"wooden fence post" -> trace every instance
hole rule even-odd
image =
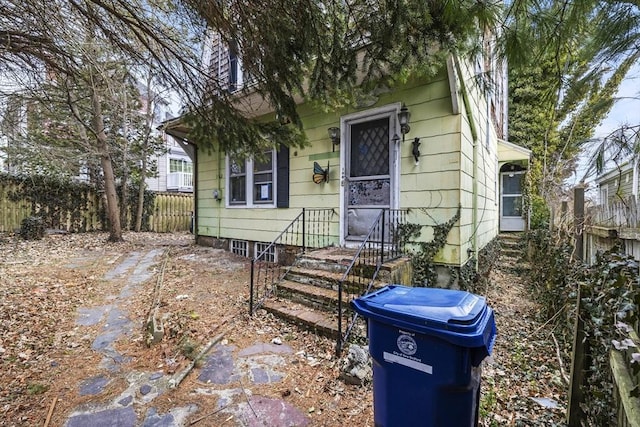
[[[583,310],[581,286],[579,283],[577,295],[577,308],[574,329],[574,336],[572,356],[571,377],[571,381],[569,391],[569,401],[567,419],[568,427],[580,427],[584,414],[580,405],[584,400],[582,386],[585,382],[586,374],[586,370],[588,363],[588,348],[584,331],[584,323],[582,319]],[[583,261],[583,239],[584,217],[584,187],[576,187],[574,190],[574,208],[575,256],[578,261]]]
[[[584,261],[584,232],[583,234],[584,227],[584,187],[580,186],[574,188],[574,216],[575,238],[575,255],[577,260]]]

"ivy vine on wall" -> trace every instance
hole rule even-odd
[[[547,230],[533,230],[527,237],[529,259],[532,266],[528,284],[533,296],[541,305],[540,320],[551,324],[559,336],[563,359],[567,365],[571,362],[572,345],[576,315],[582,319],[585,336],[584,351],[586,355],[585,379],[581,387],[585,398],[581,405],[585,418],[582,424],[591,426],[612,425],[616,416],[616,408],[613,398],[613,382],[609,356],[611,351],[620,351],[625,358],[626,366],[637,379],[640,372],[640,344],[635,338],[634,328],[638,328],[638,308],[640,304],[640,276],[638,262],[624,253],[620,246],[599,254],[591,267],[572,260],[573,251],[572,236],[562,233],[551,233]],[[577,312],[578,287],[580,288],[581,312]],[[636,384],[632,394],[640,396],[640,385]]]
[[[422,287],[432,286],[437,280],[437,276],[436,265],[433,261],[438,252],[445,246],[448,234],[459,219],[461,214],[461,207],[459,206],[455,215],[447,221],[441,224],[432,225],[433,231],[433,240],[427,242],[415,240],[421,236],[422,229],[427,226],[410,223],[400,225],[398,231],[398,237],[402,245],[408,244],[412,245],[416,248],[411,252],[411,259],[413,271],[413,286]]]

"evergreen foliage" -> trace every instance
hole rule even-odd
[[[622,80],[637,61],[640,53],[636,42],[640,36],[640,10],[634,1],[607,2],[594,0],[575,2],[539,2],[527,0],[514,0],[507,10],[507,25],[502,42],[503,51],[510,63],[510,106],[509,141],[532,149],[532,156],[528,180],[529,206],[533,211],[534,225],[544,226],[549,209],[548,204],[558,198],[562,183],[575,169],[576,156],[593,135],[594,130],[610,111],[615,101],[614,97]]]
[[[20,235],[23,239],[28,240],[39,240],[43,238],[45,234],[45,227],[42,218],[38,217],[31,216],[24,219],[21,224]]]

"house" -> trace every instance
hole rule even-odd
[[[640,167],[638,159],[630,158],[620,164],[620,166],[613,168],[598,176],[595,181],[598,191],[599,204],[606,207],[617,201],[627,200],[631,196],[637,203],[640,186],[639,177],[639,171]]]
[[[330,223],[329,243],[336,246],[352,246],[362,240],[380,210],[406,210],[408,222],[423,225],[422,240],[430,241],[434,227],[453,218],[460,207],[460,217],[446,237],[446,244],[434,260],[440,265],[457,269],[476,259],[475,255],[498,235],[499,230],[518,231],[526,228],[522,206],[522,177],[528,164],[530,151],[506,141],[506,83],[504,70],[495,66],[494,91],[485,96],[474,83],[474,76],[484,71],[484,61],[469,64],[451,57],[432,80],[412,79],[392,90],[373,93],[362,105],[329,113],[320,112],[307,104],[299,104],[298,108],[310,146],[303,149],[278,148],[264,153],[262,159],[237,159],[219,150],[198,150],[197,141],[189,141],[188,129],[178,120],[166,124],[165,131],[190,145],[195,159],[196,237],[200,244],[224,246],[241,255],[252,257],[263,249],[305,209],[331,208],[335,214]],[[231,92],[245,83],[239,58],[214,36],[209,62],[220,78],[226,78]],[[273,112],[257,109],[247,113],[256,116],[273,117]],[[263,108],[265,103],[253,103]]]
[[[170,96],[162,96],[154,93],[143,85],[138,83],[137,87],[140,93],[141,111],[145,110],[150,105],[153,116],[152,133],[161,136],[164,150],[153,156],[152,161],[155,165],[156,172],[155,176],[146,178],[147,189],[154,192],[174,192],[189,193],[193,192],[193,165],[192,161],[179,140],[159,130],[160,124],[171,119],[174,115]]]
[[[146,179],[147,189],[156,192],[174,192],[189,193],[193,192],[193,162],[183,147],[177,139],[165,133],[162,136],[164,142],[165,152],[159,155],[155,156],[154,161],[156,164],[157,172],[155,176]]]
[[[595,181],[598,197],[598,205],[592,207],[587,211],[584,242],[584,259],[591,264],[595,262],[598,253],[617,247],[640,261],[640,205],[638,195],[640,189],[639,176],[639,159],[631,157],[621,162],[619,166],[611,169],[596,177]]]

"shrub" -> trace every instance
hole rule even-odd
[[[35,216],[31,216],[24,219],[21,224],[20,235],[23,239],[28,240],[39,240],[43,238],[45,234],[45,227],[43,219],[40,217]]]

